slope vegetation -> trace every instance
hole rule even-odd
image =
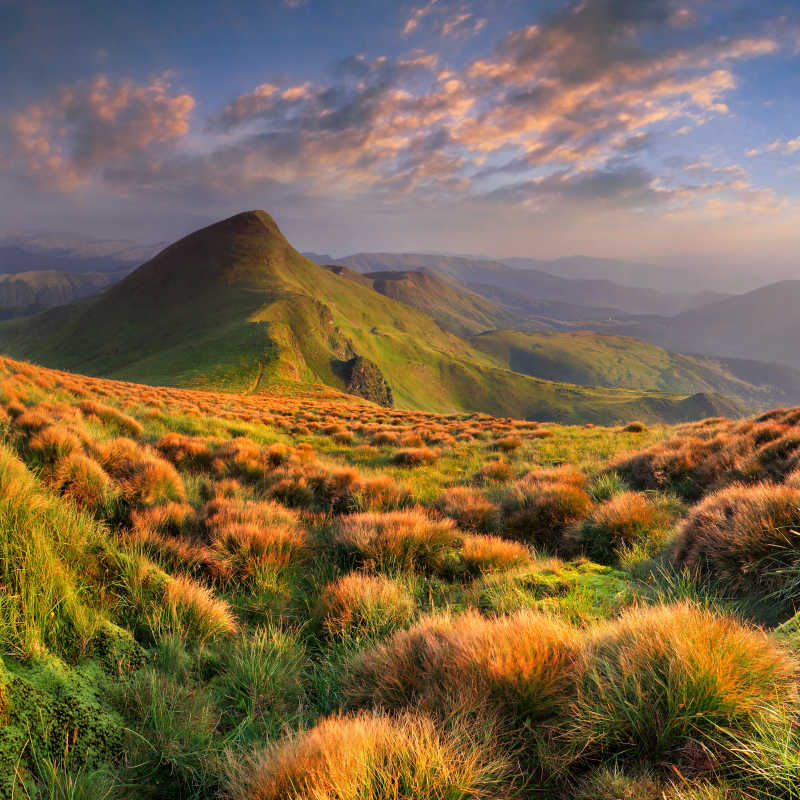
[[[709,419],[672,429],[571,427],[474,414],[440,415],[385,408],[329,390],[247,395],[148,386],[76,375],[0,358],[0,797],[63,800],[487,800],[631,798],[637,800],[792,800],[797,794],[800,548],[788,531],[800,526],[800,408],[745,420]]]
[[[599,334],[588,331],[569,331],[536,333],[506,330],[487,332],[472,338],[473,345],[512,370],[542,378],[588,386],[621,387],[675,393],[715,392],[738,398],[751,406],[764,408],[800,400],[800,373],[763,364],[760,372],[747,369],[746,364],[707,357],[676,354],[644,341],[630,337]]]
[[[636,417],[674,421],[685,419],[689,407],[680,397],[629,390],[591,389],[532,378],[501,367],[463,339],[444,330],[432,317],[350,278],[315,264],[292,248],[268,214],[254,210],[202,229],[175,243],[101,295],[27,319],[11,321],[0,326],[0,349],[44,364],[94,374],[167,385],[197,386],[256,393],[278,380],[322,384],[344,390],[351,388],[354,366],[368,364],[374,378],[379,371],[398,405],[434,411],[473,410],[531,418],[607,422]]]

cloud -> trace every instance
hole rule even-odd
[[[101,74],[88,82],[62,88],[56,95],[28,106],[13,115],[10,124],[13,151],[21,158],[27,174],[62,190],[73,190],[113,165],[146,157],[180,140],[189,130],[190,117],[195,104],[194,98],[187,93],[173,94],[168,76],[157,77],[148,83],[138,84],[131,80],[113,82]]]
[[[253,88],[229,99],[183,148],[195,100],[172,89],[166,76],[144,84],[98,78],[21,110],[14,119],[14,143],[28,170],[67,189],[95,179],[120,191],[199,197],[230,196],[263,188],[316,199],[353,198],[389,208],[408,203],[458,202],[468,199],[540,210],[549,206],[587,211],[593,203],[607,208],[675,208],[719,192],[741,203],[744,191],[756,191],[742,175],[684,171],[680,180],[657,175],[634,162],[650,158],[665,139],[729,113],[740,62],[777,52],[776,39],[757,35],[720,37],[717,29],[703,29],[696,3],[667,0],[583,0],[507,34],[492,50],[454,64],[441,64],[439,53],[416,49],[393,57],[351,56],[303,84],[267,74],[253,81]],[[443,36],[469,35],[486,23],[466,4],[432,0],[410,10],[402,30],[409,35],[425,20],[430,30]],[[799,140],[786,140],[779,146],[800,148]]]
[[[402,30],[403,35],[409,35],[417,30],[421,21],[432,12],[438,0],[430,0],[427,4],[420,6],[414,8],[406,19],[405,23]]]

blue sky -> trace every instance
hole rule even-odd
[[[0,0],[0,66],[5,79],[0,105],[0,235],[20,231],[68,231],[147,242],[168,239],[237,210],[261,206],[272,213],[296,245],[337,254],[358,249],[423,250],[548,257],[577,253],[634,258],[719,271],[795,274],[800,232],[800,4],[795,0],[586,0],[571,2],[424,0],[418,3],[293,0],[110,3],[33,0]]]

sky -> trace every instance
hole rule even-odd
[[[800,275],[800,0],[424,0],[418,3],[374,0],[141,0],[134,4],[89,0],[0,0],[0,236],[22,232],[66,232],[145,243],[168,240],[241,210],[260,207],[271,213],[296,247],[338,255],[362,250],[433,251],[542,258],[581,254],[688,266],[706,274]]]

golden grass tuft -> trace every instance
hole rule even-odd
[[[692,570],[706,571],[734,591],[746,594],[762,595],[780,591],[793,577],[800,563],[800,489],[784,485],[761,484],[754,486],[736,485],[712,494],[690,510],[688,517],[680,526],[672,554],[678,563]]]
[[[571,535],[591,559],[603,563],[614,563],[621,552],[644,544],[654,552],[663,545],[669,530],[671,520],[664,510],[643,494],[629,491],[616,494],[604,502],[594,507],[584,522],[578,525]]]
[[[593,506],[586,491],[570,483],[533,480],[527,477],[510,487],[503,498],[502,507],[504,530],[507,535],[536,547],[549,551],[558,551],[563,545],[564,535],[568,528],[587,515]]]
[[[321,595],[315,614],[324,636],[336,638],[383,635],[409,623],[415,613],[415,601],[406,587],[398,581],[384,576],[368,575],[356,572],[348,574],[326,586]]]
[[[455,520],[458,525],[462,529],[484,534],[497,532],[500,528],[500,509],[493,503],[479,490],[473,487],[457,486],[446,489],[438,500],[437,506],[443,514]]]
[[[424,717],[407,715],[396,718],[364,713],[348,717],[332,717],[281,744],[258,750],[243,761],[231,759],[225,791],[232,800],[385,800],[486,800],[506,797],[507,763],[475,745],[465,734],[439,732],[434,724]]]
[[[236,633],[237,627],[236,620],[228,604],[223,600],[214,596],[212,591],[188,576],[180,575],[169,575],[166,581],[164,591],[164,604],[169,616],[178,621],[182,630],[194,641],[203,643],[211,639]]]
[[[460,556],[466,572],[472,575],[508,570],[530,563],[531,559],[530,551],[521,543],[489,535],[469,535],[464,538],[460,551]]]
[[[350,701],[354,706],[375,705],[388,709],[421,708],[442,718],[459,710],[468,713],[495,712],[511,728],[530,722],[547,720],[564,712],[574,693],[576,679],[581,670],[583,641],[579,631],[564,621],[531,611],[523,611],[509,616],[488,618],[471,611],[458,616],[438,615],[425,618],[408,630],[396,633],[390,640],[356,656],[349,671],[346,689]]]
[[[81,507],[96,513],[108,511],[117,498],[119,493],[112,480],[99,463],[84,453],[76,451],[66,455],[57,462],[54,468],[53,485],[64,495]]]
[[[796,699],[796,663],[762,632],[746,627],[729,617],[718,615],[709,610],[683,603],[627,611],[619,619],[592,630],[587,645],[587,665],[572,712],[569,738],[588,755],[665,758],[690,741],[712,749],[731,733],[738,735],[746,733],[771,709],[791,704]]]
[[[452,520],[434,520],[419,508],[411,510],[380,513],[368,512],[341,517],[337,520],[332,532],[332,540],[335,547],[353,562],[385,571],[397,570],[438,572],[447,567],[448,562],[453,560],[454,551],[461,539]]]
[[[411,447],[407,448],[396,450],[393,460],[396,464],[403,466],[410,467],[435,464],[439,457],[439,452],[426,447]]]

